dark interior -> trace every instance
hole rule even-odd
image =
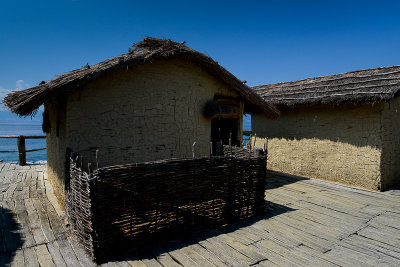
[[[211,124],[211,140],[213,144],[213,155],[216,155],[216,151],[219,149],[216,149],[216,143],[222,140],[222,144],[227,145],[229,144],[229,138],[231,133],[232,143],[232,145],[239,145],[237,135],[238,133],[239,119],[225,119],[215,118],[217,119],[212,119]]]

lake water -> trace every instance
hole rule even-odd
[[[13,118],[12,123],[7,122],[8,120],[0,118],[0,135],[45,135],[42,131],[41,124],[41,120],[33,121],[27,121],[23,119]],[[28,152],[26,156],[27,162],[46,161],[46,150],[40,150],[42,151]],[[0,139],[0,151],[17,150],[17,139]],[[45,139],[26,139],[26,149],[32,149],[46,147],[46,143]],[[0,160],[3,160],[5,162],[18,162],[18,153],[0,153]],[[249,115],[243,117],[243,130],[251,130],[251,119]],[[22,123],[17,123],[18,119]]]
[[[29,123],[0,123],[0,135],[43,135],[41,124]],[[42,151],[27,152],[26,157],[27,162],[46,161],[46,150],[40,150]],[[17,139],[4,139],[0,138],[0,150],[3,151],[17,150]],[[26,149],[32,149],[46,147],[46,139],[26,139]],[[3,160],[5,162],[18,162],[18,153],[0,153],[0,160]]]

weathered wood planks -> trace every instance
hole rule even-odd
[[[372,266],[380,265],[391,266],[400,266],[400,188],[382,193],[360,190],[320,181],[304,179],[300,180],[295,177],[271,172],[267,179],[266,202],[269,212],[264,216],[218,229],[199,232],[185,238],[162,243],[120,259],[103,264],[105,266],[235,266]],[[7,266],[95,266],[83,249],[67,231],[62,218],[45,195],[52,191],[44,175],[45,167],[40,165],[29,165],[21,167],[14,164],[6,163],[0,165],[0,265]]]

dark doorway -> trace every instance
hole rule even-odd
[[[224,119],[216,118],[211,120],[211,140],[213,144],[213,155],[220,155],[219,152],[220,151],[217,144],[221,141],[223,145],[228,145],[230,136],[231,134],[232,141],[232,145],[239,145],[237,135],[238,135],[239,119]]]

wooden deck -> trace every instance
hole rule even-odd
[[[188,237],[164,243],[145,249],[139,253],[131,252],[110,261],[102,266],[301,266],[400,266],[400,190],[395,189],[382,193],[369,192],[314,180],[297,178],[269,172],[266,204],[270,210],[265,216],[219,229],[203,231]],[[68,233],[61,213],[52,204],[47,195],[52,199],[50,188],[44,176],[44,166],[34,165],[21,167],[14,164],[0,164],[0,266],[55,266],[95,266],[77,242]]]

